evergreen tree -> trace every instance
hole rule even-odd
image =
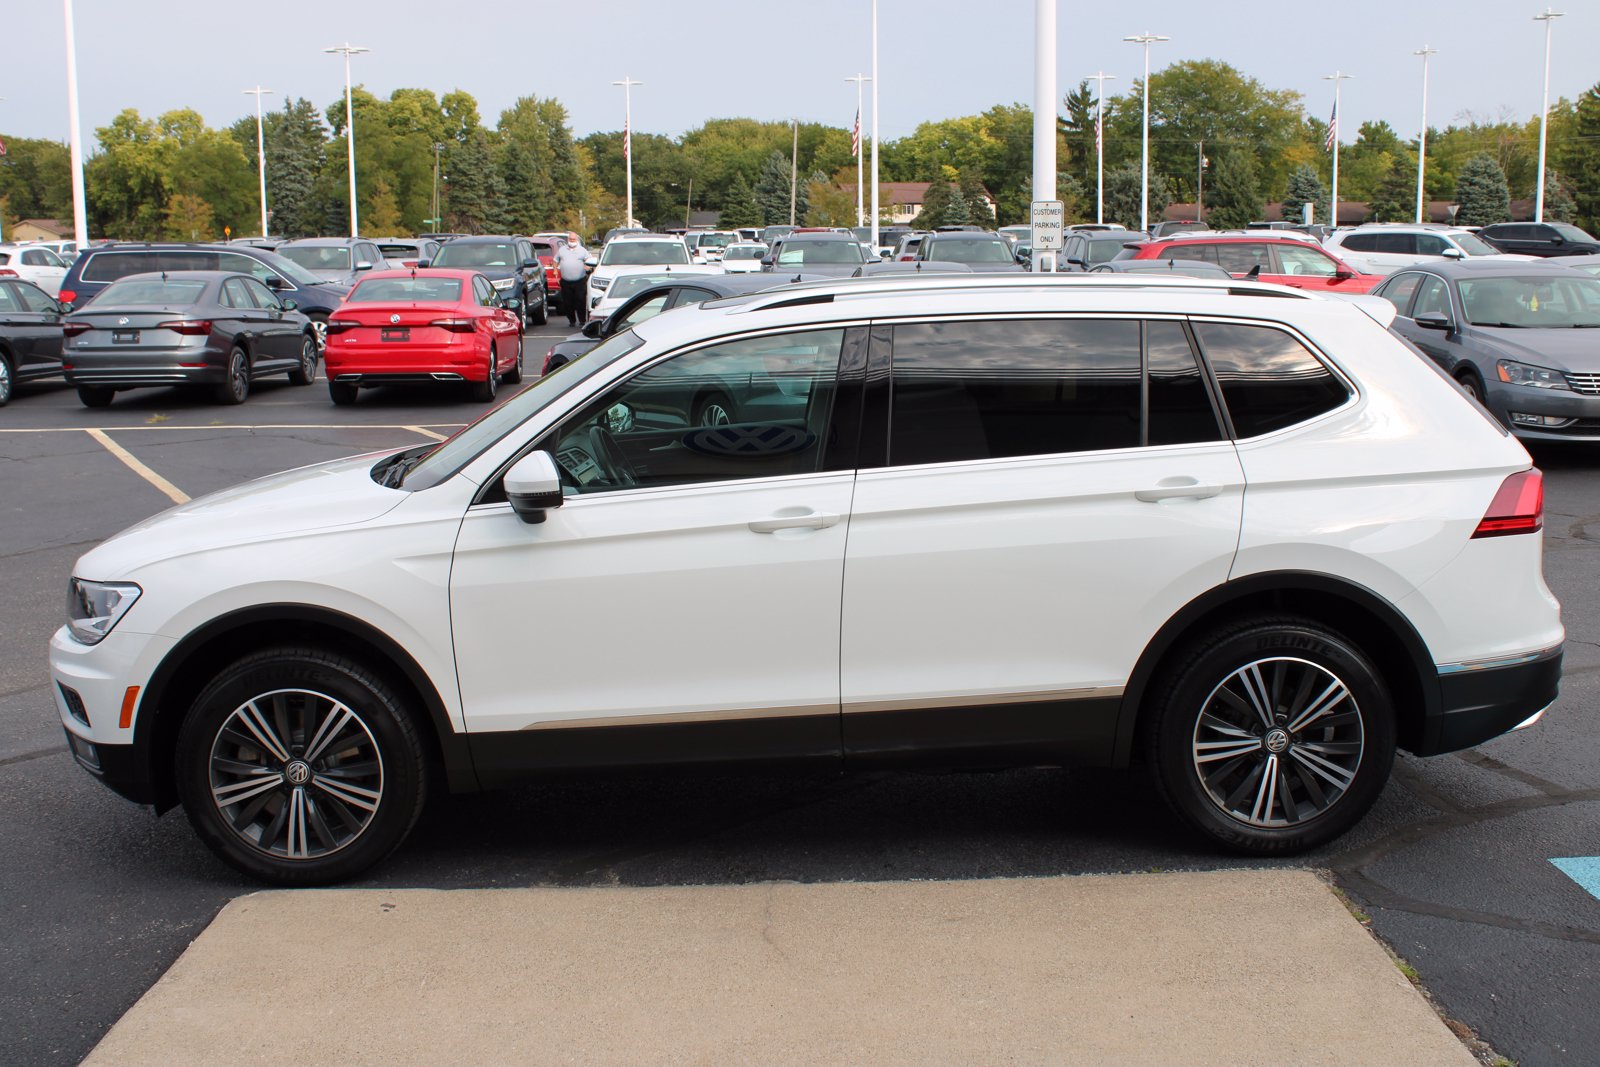
[[[1403,157],[1397,157],[1392,163],[1370,200],[1368,222],[1403,222],[1414,221],[1416,212],[1415,167]]]
[[[1554,221],[1573,222],[1576,214],[1576,203],[1563,178],[1553,170],[1547,169],[1543,209],[1545,218]]]
[[[1260,219],[1264,211],[1264,205],[1257,181],[1253,155],[1250,151],[1234,149],[1221,153],[1211,170],[1212,178],[1208,199],[1210,225],[1217,229],[1244,229],[1249,222]]]
[[[1095,126],[1095,100],[1086,78],[1065,95],[1062,102],[1066,115],[1057,117],[1057,131],[1066,149],[1059,169],[1065,170],[1081,182],[1093,182],[1096,169]]]
[[[987,229],[992,229],[996,225],[994,213],[985,203],[983,185],[975,171],[968,169],[961,173],[959,185],[960,195],[968,205],[969,221],[982,226]]]
[[[952,188],[949,182],[941,177],[931,182],[925,195],[921,210],[911,224],[916,229],[930,230],[937,226],[947,224],[946,216],[952,201]]]
[[[1136,161],[1106,172],[1105,178],[1104,201],[1106,221],[1119,223],[1130,229],[1137,229],[1140,223],[1141,171]],[[1151,225],[1162,220],[1166,208],[1170,202],[1170,190],[1165,176],[1151,172],[1148,205],[1148,218]]]
[[[504,209],[503,194],[493,168],[486,133],[480,128],[469,134],[466,141],[450,151],[448,161],[449,188],[446,217],[450,229],[468,233],[488,233],[492,217]],[[498,191],[501,195],[501,204],[495,204],[495,195]]]
[[[1486,153],[1470,159],[1461,169],[1458,175],[1456,197],[1459,207],[1456,222],[1461,225],[1487,225],[1510,220],[1509,189],[1503,169],[1493,156]]]
[[[380,236],[401,234],[404,230],[404,224],[395,192],[386,179],[380,176],[374,184],[370,203],[365,208],[360,220],[363,232]]]
[[[1582,92],[1564,124],[1564,136],[1552,144],[1556,164],[1570,186],[1575,204],[1574,223],[1592,234],[1600,229],[1600,83]]]
[[[1328,219],[1329,201],[1329,191],[1322,183],[1313,168],[1308,164],[1300,164],[1289,176],[1286,193],[1281,204],[1282,218],[1297,223],[1302,219],[1302,206],[1310,202],[1313,206],[1313,221],[1326,223]]]
[[[789,219],[791,162],[788,153],[775,149],[762,164],[755,187],[755,195],[761,210],[763,225],[786,225]]]
[[[941,217],[941,225],[959,225],[970,224],[972,220],[971,208],[969,202],[960,190],[958,187],[952,191],[947,205]]]
[[[328,210],[318,199],[318,176],[325,162],[325,129],[316,108],[307,99],[297,98],[285,102],[283,110],[268,117],[265,124],[266,176],[270,216],[269,229],[273,234],[294,237],[321,235],[325,232],[323,222]]]
[[[753,227],[764,225],[762,209],[756,198],[756,193],[742,173],[736,173],[724,199],[721,211],[720,225],[725,228]]]

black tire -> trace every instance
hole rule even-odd
[[[1456,380],[1467,393],[1481,405],[1487,407],[1486,390],[1481,380],[1475,371],[1470,369],[1457,371]]]
[[[524,346],[523,337],[518,337],[516,358],[511,370],[505,373],[503,380],[505,384],[513,385],[522,383],[524,376]]]
[[[307,314],[319,352],[325,351],[327,336],[326,330],[327,326],[327,315],[324,311]]]
[[[492,403],[497,396],[499,380],[497,350],[492,341],[489,357],[488,372],[484,381],[472,383],[471,391],[473,400],[483,403]]]
[[[229,354],[223,381],[213,387],[213,398],[216,403],[226,405],[240,405],[248,398],[250,390],[250,362],[247,354],[243,348],[236,345]]]
[[[107,387],[79,385],[76,390],[81,403],[88,408],[107,408],[112,402],[115,395],[115,390]]]
[[[539,286],[536,298],[530,301],[525,300],[525,306],[535,306],[537,310],[532,310],[529,317],[533,326],[544,326],[548,320],[548,294],[545,286]]]
[[[14,387],[14,372],[9,356],[4,352],[0,350],[0,407],[5,406],[11,399]]]
[[[179,731],[175,766],[179,793],[189,819],[201,839],[226,862],[248,875],[274,884],[298,886],[326,884],[351,878],[387,857],[410,833],[426,801],[428,775],[423,744],[410,711],[394,689],[361,662],[313,648],[290,646],[257,652],[223,669],[194,700]]]
[[[1257,855],[1281,855],[1311,849],[1337,838],[1361,819],[1380,795],[1392,768],[1397,738],[1392,698],[1377,669],[1354,641],[1312,620],[1290,616],[1246,619],[1195,640],[1154,682],[1143,720],[1146,748],[1159,792],[1185,822],[1225,848]]]
[[[305,334],[301,336],[300,351],[300,361],[296,368],[287,373],[291,384],[302,386],[312,385],[315,380],[318,355],[316,343],[313,334]]]
[[[723,425],[737,421],[737,417],[732,400],[724,392],[716,391],[701,396],[695,401],[692,417],[693,425],[701,427]]]
[[[348,406],[356,403],[359,387],[354,382],[340,382],[330,381],[328,385],[331,402],[339,406]]]

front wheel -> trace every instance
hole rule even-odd
[[[350,878],[388,856],[411,831],[425,801],[427,776],[421,740],[402,699],[384,680],[356,661],[309,647],[285,647],[258,652],[227,667],[196,697],[179,732],[176,755],[177,780],[186,814],[202,840],[230,865],[261,880],[283,885],[324,884]]]
[[[299,363],[288,375],[290,382],[295,385],[306,386],[314,383],[318,358],[317,346],[313,335],[302,335],[300,348]]]
[[[2,352],[0,352],[0,406],[6,405],[11,399],[13,388],[13,374],[9,358]]]
[[[1242,852],[1269,856],[1307,850],[1335,839],[1359,821],[1376,800],[1388,778],[1394,758],[1396,732],[1392,700],[1382,677],[1357,644],[1311,620],[1288,617],[1251,619],[1203,636],[1154,684],[1147,728],[1148,751],[1159,790],[1181,818],[1216,842]]]
[[[1470,370],[1459,372],[1455,379],[1465,392],[1480,404],[1486,406],[1486,391],[1477,374]]]

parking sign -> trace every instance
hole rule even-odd
[[[1031,206],[1031,234],[1033,251],[1060,251],[1063,246],[1064,211],[1062,202],[1058,200],[1034,201]]]

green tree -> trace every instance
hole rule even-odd
[[[1402,158],[1392,163],[1388,171],[1370,199],[1368,222],[1398,222],[1415,221],[1415,169]]]
[[[995,227],[995,215],[985,203],[983,185],[976,174],[969,171],[961,174],[959,182],[959,194],[966,203],[969,217],[966,221],[990,228]]]
[[[465,142],[452,149],[449,170],[448,206],[445,215],[449,229],[469,233],[490,232],[494,218],[504,210],[504,203],[496,203],[497,194],[502,194],[501,185],[494,171],[487,135],[481,128],[470,134]]]
[[[1547,167],[1543,208],[1545,217],[1554,221],[1573,222],[1576,215],[1576,203],[1563,178],[1555,171]]]
[[[1308,164],[1301,164],[1289,175],[1286,192],[1281,203],[1282,218],[1297,223],[1302,217],[1302,206],[1308,203],[1313,204],[1313,220],[1325,223],[1328,219],[1329,192],[1318,177],[1314,169]]]
[[[832,180],[817,174],[806,186],[807,211],[804,220],[806,226],[854,226],[856,222],[856,209],[853,168],[848,172],[849,184],[844,184],[845,172],[841,170]],[[725,211],[721,222],[724,227],[729,225]]]
[[[265,127],[267,195],[271,218],[268,226],[272,232],[291,237],[315,236],[323,233],[322,222],[329,212],[317,199],[317,178],[325,164],[325,128],[313,104],[305,98],[285,101],[284,109],[267,117]]]
[[[1136,160],[1106,172],[1104,198],[1106,221],[1119,223],[1131,229],[1138,229],[1140,221],[1141,171]],[[1171,199],[1168,182],[1161,174],[1151,172],[1147,218],[1152,225],[1161,220]]]
[[[972,223],[971,204],[957,186],[951,190],[949,200],[940,220],[940,224],[947,225],[960,225]]]
[[[1095,126],[1095,99],[1086,79],[1065,95],[1062,102],[1065,114],[1057,116],[1057,132],[1066,151],[1059,161],[1058,169],[1064,170],[1082,183],[1093,183],[1096,171]]]
[[[754,190],[742,174],[736,173],[723,198],[719,224],[725,228],[754,227],[764,225],[764,218]]]
[[[364,232],[376,235],[398,235],[405,229],[401,214],[398,199],[383,177],[376,179],[372,200],[361,218],[361,225]]]
[[[937,178],[929,183],[920,212],[913,220],[911,225],[917,229],[932,229],[937,226],[949,224],[948,217],[953,199],[952,186],[950,182],[941,178]]]
[[[1487,225],[1510,220],[1509,190],[1505,174],[1500,165],[1492,155],[1482,154],[1468,161],[1462,168],[1457,183],[1456,199],[1459,205],[1456,221],[1462,225]]]
[[[1581,93],[1574,105],[1562,109],[1562,121],[1555,124],[1562,136],[1552,140],[1552,154],[1554,164],[1570,184],[1575,205],[1573,222],[1590,233],[1600,232],[1600,82]]]
[[[212,240],[220,235],[210,205],[198,196],[180,193],[172,196],[165,206],[163,236],[171,240],[191,242]]]
[[[1265,211],[1256,176],[1253,153],[1246,149],[1233,149],[1220,153],[1211,169],[1212,177],[1208,199],[1210,225],[1217,229],[1244,229],[1249,222],[1260,219]]]
[[[6,197],[9,205],[7,216],[7,234],[13,219],[21,218],[56,218],[71,217],[70,183],[70,155],[66,145],[50,140],[4,137],[9,153],[0,164],[0,196]]]
[[[790,188],[790,161],[787,153],[780,150],[773,150],[761,165],[755,186],[755,193],[762,212],[763,225],[783,225],[789,222]],[[798,205],[796,217],[800,217]]]

